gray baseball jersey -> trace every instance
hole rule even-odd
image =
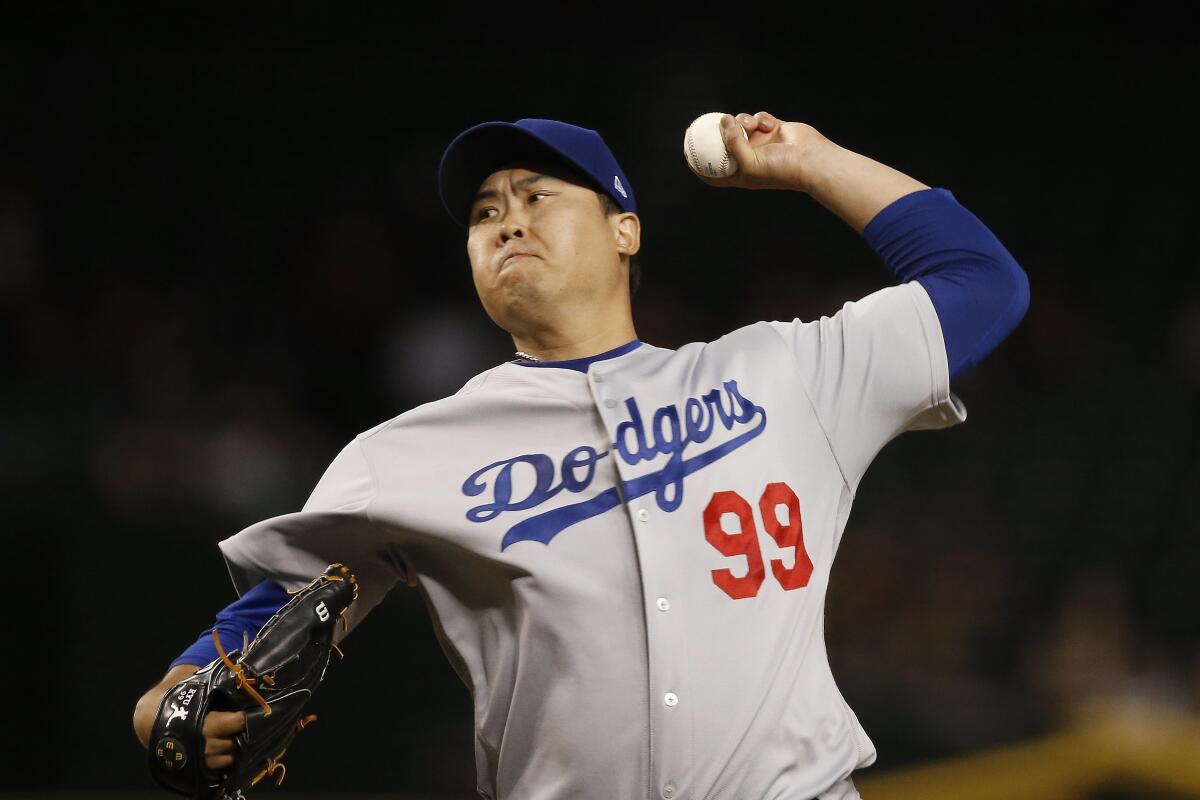
[[[829,668],[823,637],[824,604],[830,571],[860,478],[882,445],[905,430],[948,427],[965,419],[965,409],[949,390],[947,359],[936,313],[923,287],[913,282],[880,290],[818,321],[756,322],[712,341],[669,350],[645,343],[579,370],[505,362],[474,377],[455,395],[414,408],[354,438],[334,460],[301,511],[262,521],[219,543],[239,593],[267,577],[297,589],[333,560],[345,563],[358,575],[362,596],[347,619],[350,632],[398,581],[422,592],[446,655],[473,695],[478,794],[498,800],[625,800],[796,800],[858,797],[849,774],[875,760],[875,748],[840,693]]]

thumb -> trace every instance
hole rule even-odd
[[[722,136],[726,149],[738,162],[739,167],[753,163],[755,157],[744,127],[731,115],[725,114],[721,120],[721,128]]]

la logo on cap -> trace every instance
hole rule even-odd
[[[614,175],[614,186],[617,192],[619,192],[622,197],[628,198],[626,191],[622,185],[619,176]]]

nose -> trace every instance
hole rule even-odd
[[[528,210],[518,202],[511,202],[506,204],[506,208],[501,212],[502,218],[498,220],[497,234],[501,245],[513,238],[524,238],[528,232]]]
[[[506,221],[499,226],[499,234],[502,242],[505,242],[514,237],[521,238],[525,237],[525,227],[522,223]]]

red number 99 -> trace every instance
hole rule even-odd
[[[734,491],[721,491],[714,493],[702,515],[706,540],[725,556],[746,556],[747,570],[745,576],[737,577],[727,568],[711,570],[713,583],[735,600],[756,596],[765,578],[763,562],[751,506]],[[814,567],[804,545],[803,530],[798,497],[786,483],[776,482],[767,485],[759,501],[759,510],[766,530],[780,548],[794,548],[794,564],[788,568],[781,559],[771,559],[772,573],[785,591],[807,586]],[[721,520],[724,513],[733,513],[738,517],[739,531],[731,533],[722,529]],[[780,505],[787,508],[787,522],[781,523],[776,514]]]

